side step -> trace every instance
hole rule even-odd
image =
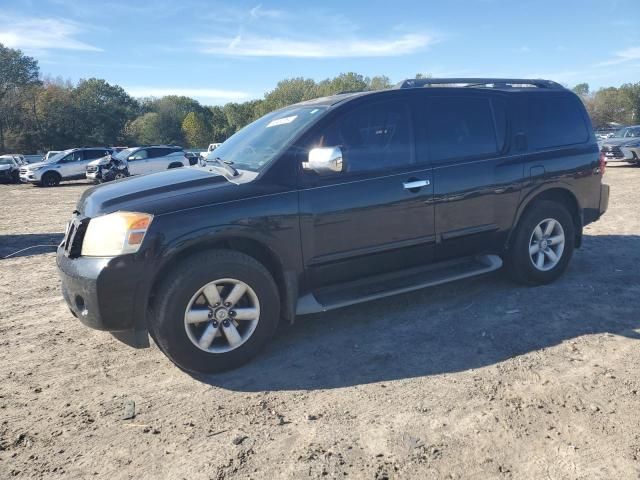
[[[296,315],[302,315],[322,312],[355,304],[450,282],[487,273],[498,269],[503,265],[500,257],[496,255],[482,255],[475,257],[469,257],[391,273],[322,288],[312,293],[306,294],[297,301]]]

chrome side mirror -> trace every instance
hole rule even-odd
[[[340,147],[324,147],[322,148],[314,148],[309,151],[308,161],[303,163],[302,165],[305,170],[311,170],[321,175],[330,173],[343,172],[345,164],[344,165],[342,152]]]

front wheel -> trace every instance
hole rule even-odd
[[[177,365],[183,369],[191,372],[214,373],[238,367],[254,357],[275,332],[279,317],[279,294],[273,278],[264,266],[251,257],[238,252],[222,250],[214,250],[192,256],[168,273],[165,279],[156,292],[149,327],[151,335],[163,352]]]
[[[514,238],[507,255],[506,262],[509,273],[514,279],[520,283],[531,285],[541,285],[551,283],[564,273],[573,253],[575,242],[575,227],[571,216],[566,208],[562,204],[551,201],[540,201],[535,204],[524,214],[517,227]]]
[[[47,172],[49,173],[46,173],[42,176],[41,185],[45,187],[54,187],[60,184],[60,177],[57,173],[51,172]]]

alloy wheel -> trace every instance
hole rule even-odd
[[[197,348],[210,353],[225,353],[236,349],[246,342],[256,329],[260,316],[260,304],[257,296],[252,288],[241,280],[225,278],[208,283],[197,291],[188,303],[184,318],[184,325],[188,337]]]
[[[530,260],[536,269],[542,271],[548,271],[554,268],[561,260],[565,245],[565,236],[561,223],[551,217],[543,220],[535,227],[530,238],[529,247]]]

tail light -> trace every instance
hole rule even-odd
[[[606,160],[605,156],[603,152],[601,152],[599,158],[599,170],[602,175],[604,175],[606,167]]]

